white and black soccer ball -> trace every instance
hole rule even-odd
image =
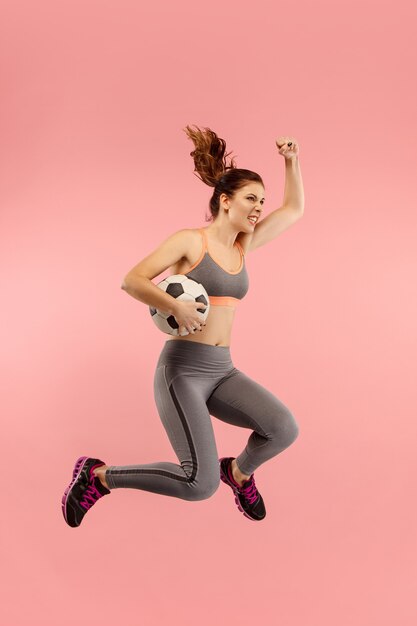
[[[205,321],[210,310],[209,297],[203,285],[197,281],[182,274],[177,274],[168,276],[158,283],[156,286],[163,290],[173,297],[179,300],[186,300],[200,302],[207,305],[205,309],[197,309]],[[180,335],[178,323],[173,315],[168,314],[154,307],[149,306],[150,313],[155,324],[161,331],[171,335],[184,336],[190,334],[185,328]]]

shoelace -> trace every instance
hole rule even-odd
[[[253,504],[256,500],[258,496],[258,493],[255,484],[254,476],[250,480],[248,485],[244,487],[239,488],[239,492],[247,499],[250,504]]]
[[[94,483],[92,481],[85,491],[83,497],[80,501],[80,506],[87,510],[103,495],[97,489]]]

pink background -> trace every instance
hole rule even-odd
[[[417,551],[416,462],[416,173],[415,2],[250,2],[150,2],[87,0],[2,2],[0,25],[1,67],[1,366],[2,408],[1,623],[6,626],[177,625],[407,626],[416,624]],[[147,307],[119,288],[127,271],[176,229],[203,226],[211,190],[193,175],[192,142],[182,130],[187,123],[208,126],[225,139],[239,166],[259,171],[266,185],[265,215],[281,205],[285,163],[274,144],[280,134],[297,138],[306,199],[304,218],[273,242],[247,256],[251,288],[236,315],[231,347],[234,364],[277,395],[293,412],[301,431],[295,444],[256,471],[257,483],[268,513],[263,523],[252,523],[238,512],[231,492],[223,483],[212,498],[193,503],[138,490],[117,490],[96,504],[78,529],[65,525],[60,501],[78,455],[97,456],[114,465],[177,460],[156,411],[152,386],[155,365],[166,337],[152,323]],[[251,433],[213,419],[219,455],[238,455]]]

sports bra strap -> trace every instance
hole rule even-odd
[[[240,243],[240,242],[237,241],[235,242],[238,247],[239,251],[240,249],[241,256],[244,256],[244,252],[242,247]]]
[[[207,240],[204,228],[199,228],[199,230],[202,236],[203,242],[203,251],[208,251]]]

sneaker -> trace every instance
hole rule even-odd
[[[236,457],[223,457],[219,459],[220,469],[220,476],[221,480],[230,486],[233,490],[236,504],[241,512],[250,519],[257,521],[264,519],[266,512],[263,499],[261,495],[258,491],[255,484],[254,474],[240,486],[233,477],[231,466],[231,462]]]
[[[76,527],[80,525],[83,518],[86,513],[95,503],[99,498],[110,493],[110,490],[103,485],[98,477],[94,475],[93,470],[106,464],[99,459],[83,456],[76,461],[73,472],[72,481],[66,489],[62,498],[62,509],[65,520],[69,526]]]

